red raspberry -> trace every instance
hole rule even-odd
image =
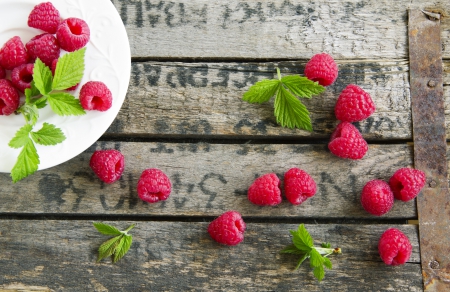
[[[142,200],[150,203],[154,203],[160,201],[166,200],[169,196],[171,192],[171,184],[170,180],[165,173],[158,169],[154,168],[150,168],[143,171],[138,182],[137,187],[137,191],[139,196]]]
[[[393,192],[395,198],[406,202],[414,199],[425,185],[426,181],[426,177],[424,172],[420,170],[409,168],[399,168],[389,180],[389,184]]]
[[[49,67],[52,65],[52,61],[58,58],[60,54],[60,47],[58,42],[56,38],[51,34],[45,33],[46,34],[41,34],[34,37],[26,44],[26,48],[30,57],[30,62],[33,62],[38,58],[46,65]]]
[[[6,79],[0,79],[0,115],[11,115],[19,106],[20,98],[19,94],[10,81]]]
[[[92,110],[105,111],[109,109],[112,105],[112,93],[104,83],[99,81],[89,81],[83,85],[80,91],[79,97],[82,107],[86,110]]]
[[[243,241],[244,237],[244,232],[246,228],[246,225],[241,216],[238,212],[234,211],[227,211],[217,218],[210,223],[208,227],[208,232],[212,239],[222,244],[229,245],[236,245]]]
[[[34,64],[30,63],[28,64],[24,64],[17,67],[12,70],[11,77],[13,85],[21,92],[23,93],[24,92],[26,88],[30,88],[32,80],[33,80],[33,72]]]
[[[0,50],[0,66],[7,70],[11,70],[20,65],[28,63],[29,57],[25,47],[20,37],[16,36],[8,40],[3,46]]]
[[[44,2],[46,3],[41,3],[35,6],[29,15],[28,20],[28,26],[42,30],[48,33],[55,34],[60,23],[60,16],[59,12],[53,5],[53,4],[49,2]]]
[[[328,145],[329,150],[335,155],[342,158],[347,158],[355,160],[362,159],[368,150],[368,145],[356,127],[350,123],[346,122],[341,122],[336,128],[332,134],[330,141]]]
[[[405,263],[409,260],[412,250],[412,246],[408,237],[404,233],[397,229],[393,228],[388,228],[381,236],[378,244],[378,248],[381,259],[388,265],[396,266],[401,265]]]
[[[2,79],[6,78],[6,72],[4,68],[0,66],[0,79]]]
[[[77,18],[68,18],[61,23],[58,28],[56,34],[58,40],[61,48],[69,52],[72,52],[82,48],[88,43],[90,36],[90,31],[89,27],[85,21],[81,19]]]
[[[339,96],[335,106],[335,114],[337,119],[341,121],[354,122],[361,121],[369,117],[375,110],[375,105],[369,94],[362,89],[358,85],[350,84],[343,90]]]
[[[389,186],[385,181],[379,180],[372,180],[367,183],[363,188],[360,200],[363,207],[366,211],[376,216],[380,216],[386,213],[393,207],[394,203],[394,197],[392,192]]]
[[[251,203],[262,206],[268,205],[273,206],[277,205],[282,202],[280,186],[280,181],[276,174],[270,173],[262,176],[256,179],[252,184],[248,190],[248,198]]]
[[[51,68],[50,66],[52,73],[53,76],[55,73],[57,64],[59,59],[55,59],[52,61]],[[69,88],[65,89],[66,90],[71,91],[75,90],[78,86],[80,84],[77,84]]]
[[[288,201],[295,205],[298,205],[302,203],[308,198],[314,196],[317,190],[316,184],[314,180],[308,173],[303,170],[296,168],[291,168],[285,173],[284,178],[284,184],[285,194]]]
[[[337,65],[334,60],[331,56],[325,53],[320,53],[322,54],[317,54],[312,57],[307,63],[304,70],[304,75],[309,79],[313,81],[317,81],[320,85],[324,86],[328,86],[332,84],[337,79],[338,73],[338,69]]]
[[[121,176],[124,170],[124,157],[121,152],[117,150],[112,149],[110,150],[99,150],[95,151],[91,157],[90,162],[90,167],[99,178],[106,183],[110,184],[118,180]]]

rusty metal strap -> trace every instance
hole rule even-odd
[[[443,90],[442,64],[441,29],[439,18],[433,17],[420,10],[410,10],[408,28],[409,43],[410,77],[414,146],[414,162],[415,168],[425,171],[427,178],[427,184],[417,199],[417,204],[419,223],[420,247],[422,271],[425,291],[450,291],[450,201],[447,172],[445,120]]]

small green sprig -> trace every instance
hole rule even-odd
[[[118,230],[117,228],[107,224],[99,222],[94,222],[93,224],[97,230],[101,233],[105,235],[110,235],[114,236],[100,245],[98,252],[99,252],[97,262],[98,262],[107,257],[112,256],[113,263],[115,263],[123,257],[128,251],[132,243],[132,236],[127,233],[136,226],[134,224],[130,226],[125,230],[123,231]]]
[[[301,257],[295,269],[298,269],[305,260],[309,258],[310,260],[310,267],[313,268],[313,275],[317,278],[319,282],[324,279],[325,273],[325,268],[332,269],[332,264],[328,257],[329,255],[334,254],[341,254],[341,248],[331,248],[331,245],[328,243],[322,243],[321,247],[315,247],[314,244],[313,239],[303,224],[299,224],[298,230],[290,230],[292,237],[293,244],[290,245],[279,252],[283,253],[301,255]]]
[[[267,79],[259,81],[249,88],[249,90],[244,94],[242,99],[250,103],[261,103],[269,101],[275,94],[274,109],[274,114],[278,123],[283,127],[296,128],[313,131],[308,109],[300,101],[297,97],[308,98],[323,92],[326,88],[312,81],[307,78],[296,75],[281,76],[279,68],[277,68],[277,73],[278,79]]]

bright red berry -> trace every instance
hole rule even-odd
[[[26,64],[24,64],[17,67],[12,70],[11,76],[11,80],[13,84],[19,91],[23,93],[24,92],[26,88],[30,88],[32,80],[33,80],[33,72],[34,64],[30,63]]]
[[[378,247],[379,252],[380,256],[384,263],[394,266],[401,265],[405,263],[409,260],[412,250],[412,246],[408,237],[404,233],[397,229],[393,228],[389,228],[382,234],[379,240]]]
[[[393,192],[395,198],[406,202],[411,200],[415,198],[419,193],[425,185],[426,181],[426,176],[423,171],[411,168],[399,168],[393,175],[390,179],[389,184]]]
[[[367,183],[363,188],[360,199],[362,205],[365,210],[373,215],[380,216],[390,211],[394,204],[394,196],[389,186],[385,181],[379,180],[372,180]]]
[[[273,206],[277,205],[282,202],[280,186],[280,181],[276,174],[272,173],[268,173],[256,179],[252,184],[248,190],[248,197],[249,201],[256,205],[265,206]]]
[[[0,115],[11,115],[19,106],[20,98],[19,94],[10,81],[6,79],[0,79]]]
[[[28,26],[42,30],[48,33],[55,34],[60,23],[60,15],[58,10],[54,7],[52,3],[48,2],[44,2],[39,4],[35,6],[29,15],[28,20]]]
[[[4,68],[0,66],[0,79],[2,79],[6,78],[6,72]]]
[[[79,99],[82,106],[85,110],[92,110],[105,111],[109,109],[112,105],[112,93],[104,83],[99,81],[89,81],[83,85],[80,91]]]
[[[46,66],[51,67],[53,60],[59,58],[60,54],[60,47],[58,42],[56,38],[51,34],[45,33],[46,34],[41,34],[34,37],[26,44],[26,48],[30,57],[30,62],[34,62],[38,57]]]
[[[346,122],[341,122],[336,128],[332,134],[328,146],[329,150],[335,155],[342,158],[347,158],[355,160],[362,159],[368,150],[368,145],[356,127],[350,123]]]
[[[284,184],[285,194],[288,201],[295,205],[298,205],[302,203],[307,199],[315,195],[317,190],[317,186],[314,180],[306,171],[296,168],[291,168],[285,173],[284,178]]]
[[[369,117],[375,110],[375,105],[372,99],[368,93],[358,86],[353,84],[350,84],[343,90],[339,96],[335,106],[335,114],[337,119],[341,121],[354,122],[361,121]]]
[[[53,76],[55,73],[57,64],[59,59],[54,59],[52,62],[52,63],[50,68]],[[78,86],[80,84],[77,84],[69,88],[65,89],[66,90],[71,91],[75,90]]]
[[[88,24],[84,20],[77,18],[67,18],[60,24],[57,30],[56,35],[61,48],[68,52],[72,52],[82,48],[87,44],[90,38],[90,30]]]
[[[307,63],[304,70],[304,75],[309,79],[313,81],[317,81],[320,85],[324,86],[328,86],[332,84],[337,79],[338,73],[338,68],[336,63],[330,55],[325,53],[320,53],[322,54],[317,54],[312,57]]]
[[[25,47],[20,37],[16,36],[8,40],[3,46],[0,50],[0,66],[7,70],[11,70],[20,65],[28,63],[29,57]]]
[[[246,225],[241,216],[238,212],[234,211],[227,211],[217,218],[210,223],[208,227],[208,232],[212,239],[222,244],[229,245],[236,245],[243,241],[244,237],[244,232],[246,228]]]
[[[106,183],[112,183],[118,180],[121,176],[124,170],[124,157],[120,151],[112,149],[108,150],[99,150],[95,151],[91,157],[90,162],[90,167],[99,178]]]
[[[150,203],[154,203],[160,201],[166,200],[169,196],[171,192],[171,184],[170,180],[165,173],[158,169],[154,168],[150,168],[143,171],[140,177],[137,185],[137,189],[138,195],[142,200]]]

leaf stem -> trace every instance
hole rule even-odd
[[[121,231],[121,232],[126,235],[128,234],[126,233],[135,227],[135,224],[133,224],[126,229],[127,230]]]
[[[323,255],[327,256],[333,253],[341,253],[341,249],[339,248],[329,248],[317,247],[313,247],[322,255]]]
[[[281,81],[281,75],[280,70],[277,66],[276,71],[277,69],[277,75],[279,80]]]

